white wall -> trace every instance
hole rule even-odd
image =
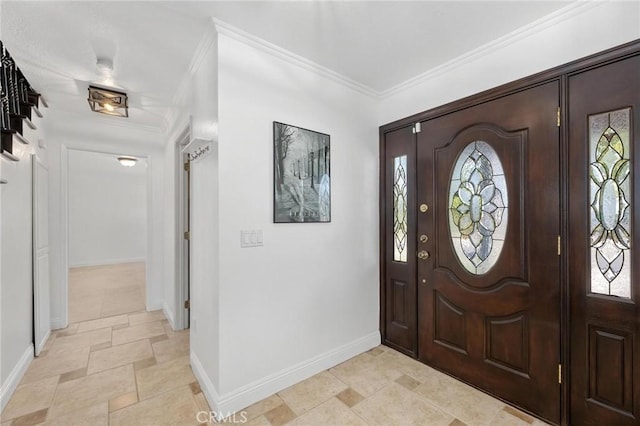
[[[375,100],[273,54],[248,39],[224,31],[203,58],[193,77],[191,91],[194,127],[215,136],[214,152],[192,166],[192,320],[191,339],[192,363],[210,401],[220,411],[236,410],[378,344],[378,241],[377,237],[378,159]],[[331,134],[332,166],[332,222],[320,224],[272,224],[273,203],[273,121],[279,121]],[[263,229],[264,247],[241,250],[238,237],[241,229]],[[255,362],[258,353],[262,362]]]
[[[25,125],[24,136],[32,143],[25,145],[14,141],[14,153],[19,159],[18,163],[0,159],[0,177],[7,180],[8,184],[0,186],[1,196],[0,223],[2,223],[1,241],[0,316],[0,410],[4,407],[21,378],[33,356],[32,334],[33,320],[32,296],[33,292],[32,275],[32,181],[32,165],[31,154],[36,153],[46,165],[47,153],[37,146],[38,140],[44,137],[43,126],[44,120],[34,115],[32,121],[39,128],[34,131]]]
[[[51,271],[51,303],[52,329],[67,327],[67,301],[66,296],[68,251],[68,154],[74,150],[80,150],[116,154],[126,153],[133,156],[147,158],[147,224],[146,245],[148,249],[146,274],[147,288],[147,310],[153,310],[162,308],[163,293],[164,219],[163,207],[164,199],[164,158],[163,145],[165,138],[158,129],[130,125],[122,119],[108,117],[89,124],[82,114],[73,114],[58,110],[51,106],[47,122],[49,162],[50,227]]]
[[[190,88],[192,127],[192,139],[198,138],[211,139],[215,141],[212,153],[192,164],[191,173],[192,192],[191,197],[191,217],[190,230],[192,235],[190,248],[192,301],[191,336],[191,350],[207,374],[218,394],[224,367],[221,363],[220,320],[221,305],[225,303],[220,297],[220,250],[227,248],[220,243],[220,229],[227,225],[220,222],[221,206],[219,196],[220,177],[219,163],[226,160],[219,159],[217,134],[212,130],[217,127],[219,118],[219,87],[218,74],[219,62],[218,39],[214,32],[209,34],[210,44],[199,63]],[[215,398],[214,391],[210,388],[208,392],[210,399]]]
[[[69,267],[106,264],[146,260],[147,197],[146,160],[141,158],[134,167],[124,167],[116,160],[117,156],[85,151],[70,150],[68,154],[69,228]]]
[[[576,2],[550,18],[544,18],[535,25],[525,28],[436,69],[428,72],[385,96],[380,105],[378,124],[382,125],[449,102],[534,74],[636,39],[640,38],[640,2],[613,1],[609,2]]]
[[[221,34],[219,38],[219,91],[220,115],[219,138],[220,177],[220,259],[220,299],[221,395],[230,394],[245,386],[372,335],[378,335],[378,134],[375,122],[376,104],[371,98]],[[332,222],[319,224],[273,224],[273,139],[272,128],[274,120],[326,133],[331,136]],[[264,229],[264,248],[240,249],[239,238],[241,229]],[[265,362],[255,362],[257,352]]]

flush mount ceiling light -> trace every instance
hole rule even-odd
[[[89,94],[88,101],[92,111],[115,116],[128,117],[128,98],[126,93],[114,91],[109,89],[101,88],[94,86],[89,86],[88,90]]]
[[[136,164],[138,160],[134,157],[125,156],[121,156],[117,158],[118,162],[123,166],[128,167],[132,167]]]

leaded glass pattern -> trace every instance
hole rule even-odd
[[[459,155],[454,166],[449,191],[449,226],[454,250],[462,266],[471,274],[478,275],[486,273],[495,265],[503,248],[506,235],[508,210],[508,197],[506,181],[502,164],[495,150],[485,141],[475,141],[467,145]]]
[[[589,141],[590,203],[591,277],[591,292],[627,298],[631,298],[631,272],[630,268],[631,246],[630,224],[632,215],[631,185],[630,118],[631,108],[626,108],[589,117]]]
[[[407,169],[407,155],[393,158],[393,168],[394,172],[393,189],[393,232],[394,250],[393,261],[407,262]]]

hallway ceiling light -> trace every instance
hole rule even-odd
[[[94,86],[89,86],[88,90],[89,94],[88,100],[91,110],[97,112],[109,115],[125,117],[128,117],[128,98],[126,93],[118,92],[113,90],[101,88]]]
[[[132,167],[136,164],[138,160],[134,157],[125,156],[121,156],[117,158],[118,162],[123,166],[128,167]]]

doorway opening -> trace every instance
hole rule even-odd
[[[146,309],[147,211],[147,162],[145,158],[136,158],[132,166],[124,166],[114,154],[76,150],[68,150],[68,322],[73,323],[141,311]]]

